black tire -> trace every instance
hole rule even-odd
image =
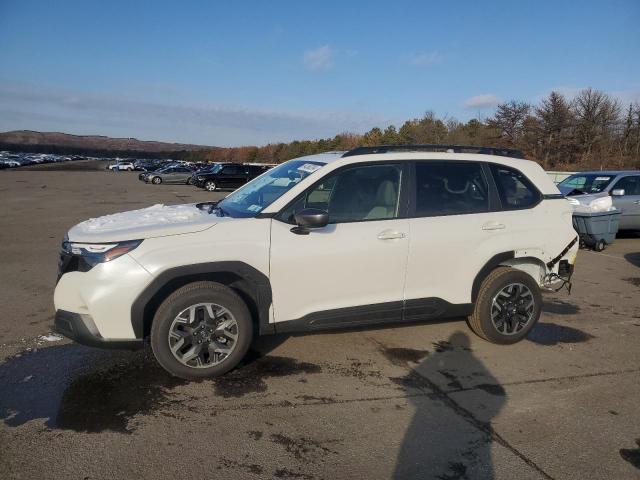
[[[605,241],[601,239],[595,244],[594,249],[596,251],[600,252],[606,249],[606,243]]]
[[[218,189],[217,185],[214,180],[209,180],[205,182],[204,187],[207,191],[214,192]]]
[[[215,282],[201,281],[185,285],[174,292],[162,302],[154,317],[151,330],[151,346],[155,356],[160,365],[172,375],[185,379],[198,379],[216,377],[222,375],[232,369],[244,358],[253,338],[253,324],[250,313],[245,303],[232,289]],[[193,305],[209,302],[222,306],[232,314],[237,324],[237,339],[232,351],[220,363],[207,367],[192,367],[180,362],[172,353],[169,343],[169,332],[174,321],[181,312]]]
[[[162,179],[161,178],[156,176],[156,177],[153,178],[152,181],[153,184],[158,185],[162,183]]]
[[[539,286],[531,276],[522,271],[507,267],[498,267],[487,276],[482,284],[476,300],[473,313],[468,319],[468,323],[473,332],[482,338],[492,343],[501,344],[513,344],[525,338],[538,321],[541,312],[542,298]],[[506,287],[515,284],[522,284],[530,291],[534,304],[529,320],[517,333],[507,334],[501,332],[497,329],[492,320],[492,305],[495,297]]]
[[[192,179],[190,178],[188,178],[186,182],[187,185],[191,185],[192,183]]]

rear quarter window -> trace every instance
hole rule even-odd
[[[539,203],[542,197],[541,193],[523,173],[515,169],[503,165],[491,164],[490,166],[496,185],[501,202],[503,210],[514,210],[531,208]]]

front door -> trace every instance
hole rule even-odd
[[[308,190],[272,221],[270,271],[276,329],[283,332],[295,325],[310,328],[324,328],[381,322],[401,319],[403,290],[408,248],[409,222],[404,211],[404,166],[400,164],[377,164],[372,165],[350,166],[330,174]],[[329,223],[326,227],[312,230],[307,236],[291,232],[295,212],[311,207],[326,210],[329,214]]]
[[[624,190],[624,195],[618,196],[612,196],[613,205],[621,212],[619,223],[619,229],[640,229],[640,175],[632,175],[620,178],[613,187],[612,190]]]

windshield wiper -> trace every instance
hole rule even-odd
[[[214,208],[217,212],[217,216],[223,217],[225,216],[229,216],[228,212],[225,211],[222,207],[218,206],[217,206]]]
[[[213,211],[218,209],[220,207],[217,207],[218,202],[200,202],[202,203],[197,203],[195,206],[199,209],[205,211],[209,214],[213,213]]]

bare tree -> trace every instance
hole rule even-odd
[[[592,162],[596,156],[600,157],[599,162],[601,166],[604,158],[610,154],[613,144],[613,139],[618,131],[620,123],[620,103],[604,93],[590,88],[580,91],[573,103],[573,110],[576,121],[577,146],[581,149],[583,156],[582,160],[587,163]]]
[[[529,115],[532,106],[527,103],[513,100],[499,105],[498,104],[495,115],[487,121],[488,125],[499,130],[502,137],[512,146],[517,146],[519,141],[523,135],[525,122]]]
[[[570,163],[573,159],[573,136],[574,118],[572,113],[570,104],[562,94],[552,91],[547,98],[543,99],[535,111],[540,131],[538,136],[541,144],[541,160],[544,166],[553,167],[561,163]]]

